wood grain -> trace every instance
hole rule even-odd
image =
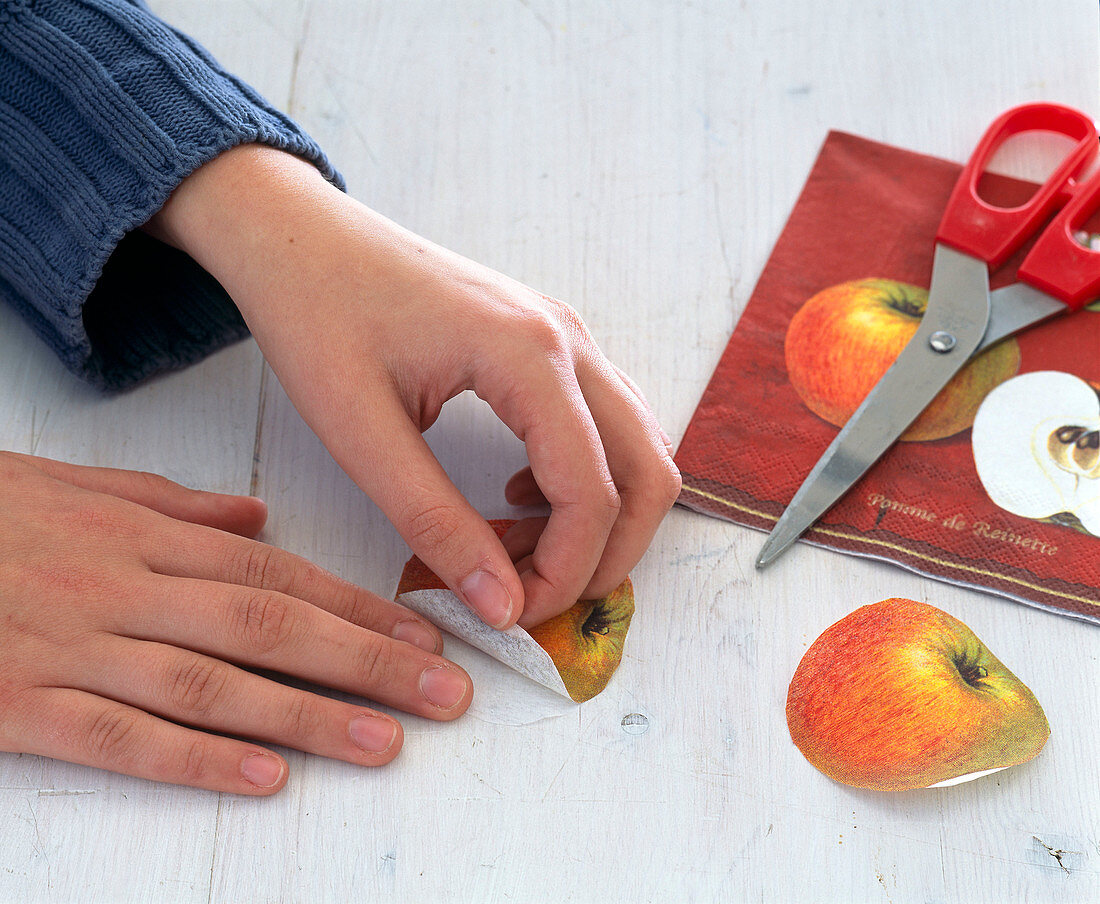
[[[395,763],[375,772],[288,751],[292,780],[273,800],[250,800],[170,788],[27,756],[0,755],[0,901],[45,901],[1080,901],[1100,899],[1098,629],[993,597],[802,545],[761,575],[751,567],[763,535],[676,509],[634,575],[639,604],[622,666],[607,691],[566,715],[519,727],[470,718],[445,726],[405,717],[406,747]],[[1099,114],[1097,5],[1091,0],[1044,4],[1015,0],[897,2],[495,2],[491,0],[152,0],[154,8],[303,123],[331,154],[358,198],[415,231],[575,305],[610,358],[635,377],[674,440],[680,437],[828,129],[835,128],[961,160],[990,119],[1010,104],[1049,98]],[[381,594],[390,596],[408,552],[392,527],[337,468],[299,418],[250,342],[118,398],[101,398],[73,382],[8,309],[0,309],[0,446],[79,462],[151,469],[199,487],[262,494],[272,509],[267,538]],[[804,650],[824,628],[860,604],[895,595],[928,601],[963,619],[1037,693],[1054,733],[1034,762],[966,786],[904,795],[865,794],[830,782],[807,765],[788,738],[782,710],[787,684]],[[504,480],[525,463],[522,447],[475,398],[453,401],[427,438],[458,484],[488,518],[516,515],[503,499]],[[648,731],[632,736],[620,724],[630,712],[648,717]]]

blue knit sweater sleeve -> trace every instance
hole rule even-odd
[[[219,284],[187,256],[152,239],[138,230],[164,203],[173,189],[191,172],[229,147],[255,141],[293,152],[313,162],[335,185],[344,186],[318,146],[297,125],[220,67],[204,49],[157,18],[141,0],[0,0],[0,296],[16,308],[73,372],[101,388],[120,390],[164,369],[184,366],[248,333],[238,311]]]

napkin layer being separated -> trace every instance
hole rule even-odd
[[[395,601],[417,612],[461,640],[518,673],[563,697],[578,703],[584,702],[602,692],[619,666],[634,610],[633,586],[629,576],[608,596],[595,600],[582,600],[561,614],[527,631],[517,625],[503,632],[486,626],[418,557],[414,556],[405,564],[395,595]],[[501,538],[517,522],[507,519],[488,521]]]
[[[979,463],[970,427],[932,442],[898,442],[804,537],[808,542],[894,563],[935,578],[996,593],[1032,605],[1100,623],[1100,539],[1085,528],[1100,510],[1100,469],[1092,463],[1100,406],[1093,415],[1087,398],[1100,389],[1100,312],[1093,307],[1019,333],[1018,374],[985,395],[977,412]],[[850,281],[875,278],[928,287],[937,225],[962,166],[835,131],[828,138],[691,421],[675,459],[685,480],[680,505],[768,532],[839,428],[812,413],[791,382],[784,346],[790,321],[807,300],[829,287]],[[1021,203],[1034,188],[1027,182],[987,174],[981,184],[982,197],[1003,207]],[[1026,246],[991,278],[993,289],[1011,283]],[[1003,447],[1020,450],[1008,465],[982,450]],[[1068,394],[1086,400],[1068,408]],[[1025,402],[1040,413],[1024,415]],[[1055,395],[1044,406],[1043,393]]]

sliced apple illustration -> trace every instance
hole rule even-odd
[[[827,776],[850,786],[885,791],[899,791],[955,784],[1025,762],[1040,752],[1050,733],[1045,714],[1031,691],[984,646],[966,625],[934,606],[896,597],[857,609],[827,629],[806,651],[789,686],[785,713],[792,740],[810,763]]]
[[[990,499],[1000,507],[1024,518],[1041,519],[1067,513],[1074,516],[1088,533],[1100,537],[1100,397],[1089,383],[1071,374],[1054,371],[1040,371],[1020,375],[1000,385],[988,395],[977,412],[972,433],[972,444],[976,471]]]
[[[578,702],[589,700],[604,689],[619,666],[634,608],[633,588],[629,578],[603,599],[580,601],[561,614],[527,631],[517,626],[501,633],[481,623],[419,558],[414,556],[405,564],[395,596],[396,600],[414,609],[452,633],[512,668]],[[500,536],[516,522],[509,520],[495,520],[489,522]]]

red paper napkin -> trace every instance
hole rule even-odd
[[[783,347],[789,323],[807,300],[827,287],[863,278],[880,278],[928,287],[935,233],[961,165],[836,132],[827,138],[800,197],[694,415],[675,458],[685,479],[680,504],[704,513],[768,531],[839,429],[811,412],[790,381]],[[804,537],[808,541],[845,552],[889,561],[921,573],[1100,623],[1100,538],[1088,533],[1073,515],[1055,514],[1053,518],[1024,517],[995,503],[979,475],[972,446],[972,429],[932,442],[898,442]],[[1019,333],[1019,374],[1053,370],[1100,388],[1100,311],[1086,310]],[[1005,207],[1028,196],[1033,186],[1014,179],[986,176],[981,187],[985,197]],[[1026,246],[992,280],[993,289],[1012,282]],[[1023,495],[1038,488],[1022,486]]]

